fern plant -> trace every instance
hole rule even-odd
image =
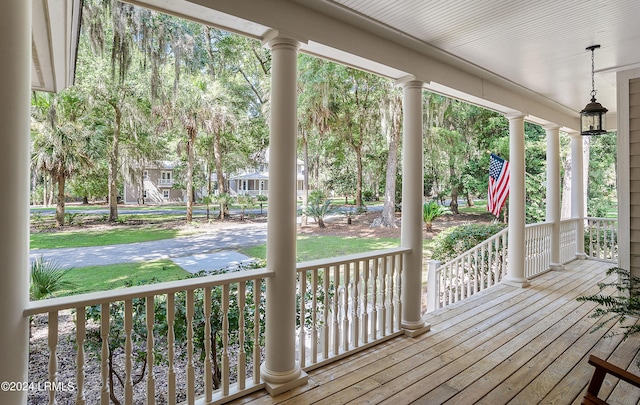
[[[615,274],[619,277],[616,281],[609,283],[598,283],[600,293],[589,296],[582,296],[577,298],[578,301],[587,301],[596,303],[599,305],[589,317],[603,319],[595,326],[594,331],[600,329],[612,321],[616,321],[623,330],[622,334],[624,339],[636,334],[640,333],[640,324],[633,322],[630,325],[626,320],[631,317],[636,319],[640,318],[640,278],[633,275],[627,270],[616,267],[607,270],[607,276]],[[617,294],[611,295],[604,294],[603,290],[613,286]],[[618,333],[612,332],[606,336],[611,336]]]

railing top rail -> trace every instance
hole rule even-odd
[[[348,255],[341,256],[324,259],[320,259],[298,263],[297,266],[297,271],[301,272],[317,268],[324,268],[354,261],[368,259],[373,259],[391,255],[411,252],[411,248],[396,247],[398,248],[393,248],[370,251]]]
[[[595,221],[612,222],[614,222],[618,221],[618,218],[612,218],[594,217],[585,217],[586,220]]]
[[[546,221],[544,222],[540,222],[532,224],[526,224],[525,226],[526,230],[527,228],[531,228],[549,226],[553,225],[553,221]]]
[[[505,228],[479,244],[471,248],[454,258],[441,265],[440,267],[446,267],[454,263],[462,257],[473,252],[474,251],[484,244],[487,244],[492,242],[496,239],[501,237],[508,232],[508,228]]]
[[[264,278],[274,277],[274,272],[262,269],[245,270],[218,275],[199,277],[181,280],[125,288],[113,290],[96,292],[29,302],[23,314],[29,316],[41,313],[51,312],[80,307],[127,300],[137,298],[197,289],[205,287],[210,287]]]

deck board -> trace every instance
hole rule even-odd
[[[550,272],[533,279],[530,287],[520,288],[498,285],[454,305],[425,315],[432,328],[430,332],[415,338],[401,336],[309,372],[309,384],[272,398],[262,390],[232,403],[239,404],[393,404],[505,404],[532,404],[537,403],[566,404],[579,403],[594,368],[586,363],[589,354],[595,354],[635,373],[640,373],[636,364],[640,338],[634,337],[623,342],[620,336],[603,338],[605,334],[620,329],[613,325],[592,332],[598,320],[589,317],[596,305],[589,302],[577,302],[576,297],[598,292],[597,283],[604,280],[606,270],[611,264],[594,261],[574,261],[563,270]],[[601,397],[620,404],[638,403],[640,390],[607,377],[601,391]]]

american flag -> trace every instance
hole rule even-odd
[[[509,193],[509,185],[510,177],[509,162],[492,153],[490,159],[488,195],[487,208],[492,214],[498,217]]]

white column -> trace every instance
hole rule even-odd
[[[273,396],[307,382],[295,358],[296,303],[296,175],[297,95],[296,91],[297,77],[297,58],[299,45],[297,41],[279,36],[275,36],[267,41],[272,53],[271,76],[270,158],[270,181],[268,191],[269,204],[267,230],[267,268],[275,273],[274,277],[267,279],[266,303],[265,360],[262,366],[262,376],[267,385],[267,391]]]
[[[571,169],[572,173],[571,180],[571,215],[572,219],[577,219],[576,243],[577,247],[576,255],[578,259],[585,259],[586,255],[584,251],[584,215],[585,209],[584,194],[583,151],[583,137],[577,132],[570,133],[571,141]]]
[[[561,209],[560,169],[560,154],[559,125],[552,124],[544,127],[546,132],[547,140],[547,183],[546,206],[546,221],[553,223],[551,237],[551,259],[550,268],[557,270],[564,268],[560,262],[560,231]]]
[[[31,1],[17,0],[3,0],[0,9],[0,53],[5,61],[0,64],[0,143],[0,186],[5,192],[1,200],[0,221],[3,236],[0,245],[0,256],[2,260],[2,281],[0,285],[0,345],[0,382],[28,382],[27,375],[29,335],[27,318],[22,314],[29,301],[29,189],[30,123],[31,19]],[[0,393],[0,404],[21,404],[27,402],[27,391],[9,392],[3,389]]]
[[[505,116],[509,119],[510,143],[510,181],[509,204],[508,235],[508,275],[502,280],[507,284],[522,287],[527,287],[529,283],[525,276],[525,226],[526,222],[525,207],[525,148],[524,125],[524,115],[517,113]]]
[[[402,193],[401,247],[413,249],[404,256],[401,297],[402,303],[402,316],[401,325],[407,335],[415,336],[429,330],[430,326],[426,325],[422,317],[422,282],[423,260],[422,207],[423,185],[423,144],[422,95],[423,81],[411,80],[403,83],[403,100]]]

